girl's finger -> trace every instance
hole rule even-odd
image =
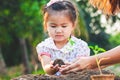
[[[58,68],[59,66],[57,63],[54,67],[54,68]]]

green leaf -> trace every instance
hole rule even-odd
[[[93,46],[89,46],[90,49],[92,49],[95,55],[99,53],[100,52],[105,52],[106,50],[102,48],[101,48],[97,45]]]

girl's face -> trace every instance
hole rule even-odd
[[[49,16],[47,22],[47,30],[50,37],[52,37],[55,42],[61,42],[68,41],[68,39],[72,33],[72,32],[74,29],[74,24],[73,23],[68,16],[69,15],[65,15],[62,13],[57,13],[53,15],[51,15]]]

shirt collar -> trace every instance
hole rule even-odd
[[[64,53],[68,53],[73,50],[74,46],[75,46],[76,38],[73,36],[71,36],[71,37],[64,47],[60,49],[57,48],[55,44],[53,39],[51,37],[45,40],[45,45],[46,43],[45,47],[47,47],[51,49],[58,50],[59,50]]]

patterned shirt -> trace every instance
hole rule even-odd
[[[64,47],[60,49],[57,48],[52,38],[50,37],[46,39],[37,45],[36,49],[39,56],[40,55],[49,55],[53,61],[56,59],[61,59],[65,62],[71,62],[75,61],[78,57],[83,57],[91,55],[90,54],[90,50],[86,42],[73,36],[72,35],[70,39]]]

